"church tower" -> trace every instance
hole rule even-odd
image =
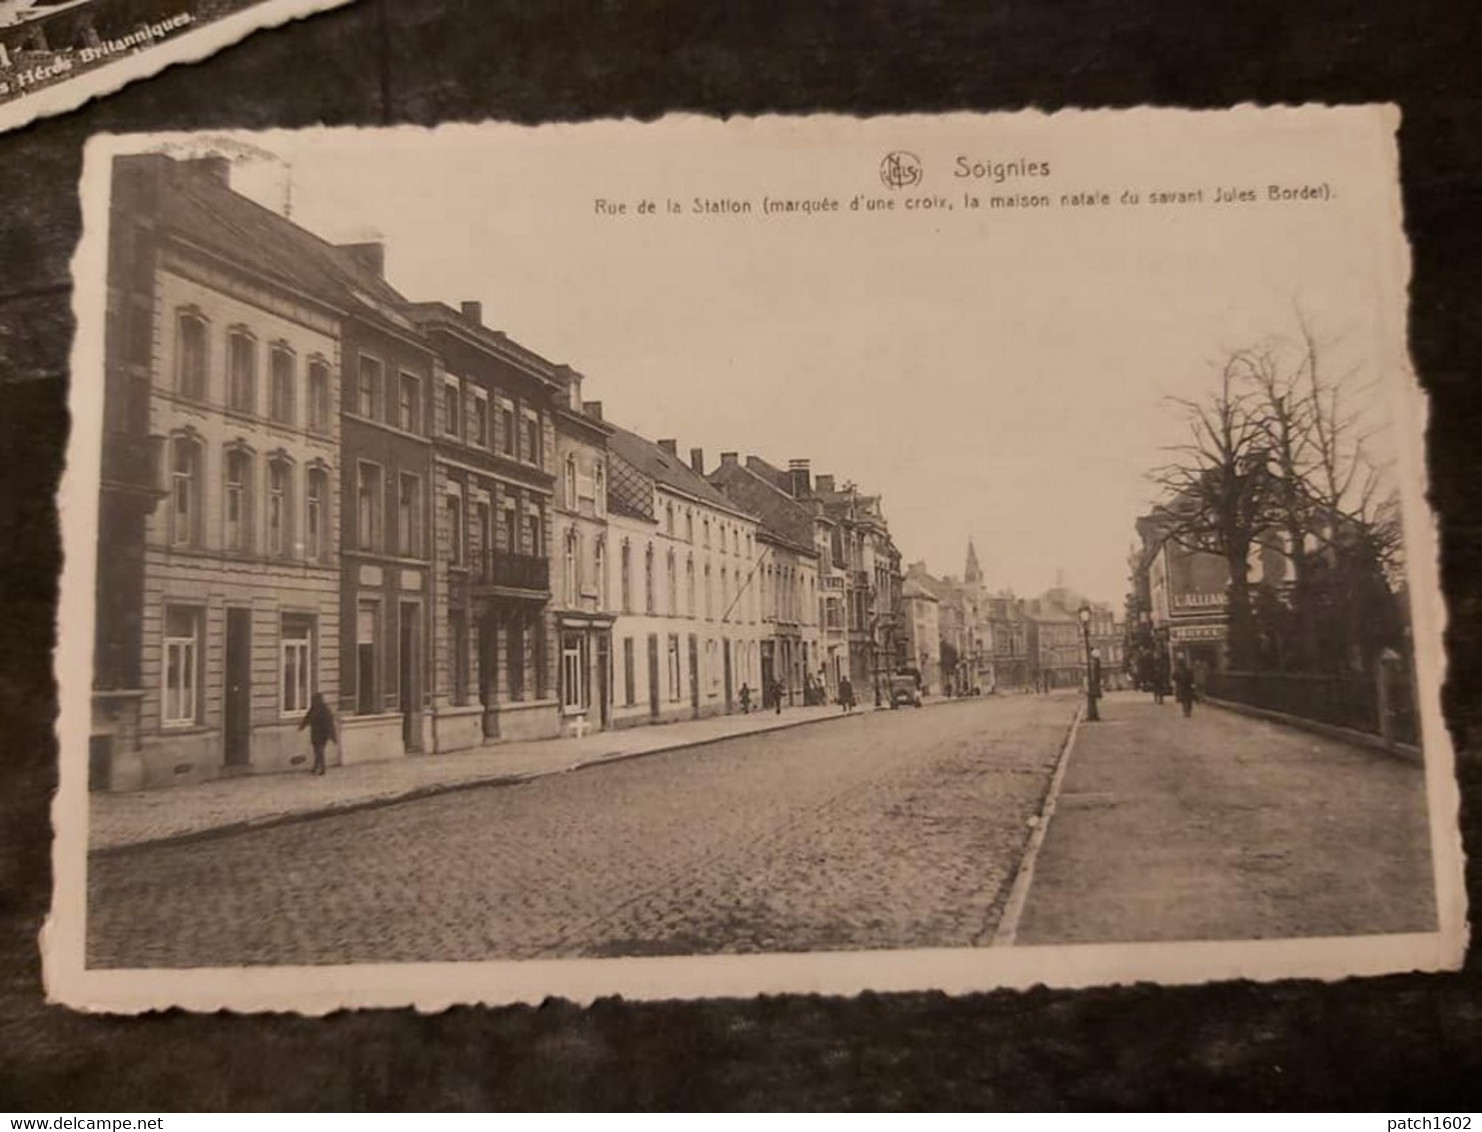
[[[964,573],[964,583],[973,586],[981,586],[983,582],[983,576],[973,542],[970,538],[967,552],[966,563]]]

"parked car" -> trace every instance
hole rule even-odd
[[[898,707],[906,705],[917,707],[923,706],[918,677],[912,673],[899,673],[892,676],[890,682],[891,707]]]

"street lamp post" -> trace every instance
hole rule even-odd
[[[1091,722],[1099,721],[1099,716],[1096,699],[1096,691],[1094,685],[1093,659],[1090,641],[1090,627],[1092,616],[1092,611],[1088,604],[1083,604],[1078,611],[1078,615],[1082,630],[1086,661],[1086,688],[1087,704],[1086,721]]]

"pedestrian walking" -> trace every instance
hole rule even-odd
[[[1194,675],[1185,661],[1181,658],[1178,663],[1173,676],[1174,691],[1177,700],[1181,706],[1184,717],[1191,716],[1195,695],[1195,682]]]
[[[313,755],[312,775],[325,775],[325,745],[333,740],[337,745],[337,733],[334,718],[321,692],[315,692],[310,706],[299,726],[298,730],[308,729]]]
[[[775,713],[780,715],[782,708],[782,699],[784,692],[783,686],[780,680],[774,680],[772,687],[772,696],[774,704]]]
[[[749,714],[751,701],[751,691],[748,683],[743,682],[739,695],[741,705],[744,714]]]
[[[839,686],[839,701],[843,712],[848,713],[852,711],[855,705],[854,694],[851,679],[847,676],[841,676]]]
[[[1166,657],[1161,652],[1153,662],[1152,688],[1155,704],[1162,705],[1169,690],[1168,663]]]

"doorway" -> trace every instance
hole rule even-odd
[[[417,669],[416,661],[419,620],[419,607],[416,603],[402,602],[399,609],[398,674],[398,706],[402,716],[404,749],[409,752],[421,749],[416,675]]]
[[[223,741],[224,762],[227,767],[244,767],[250,764],[251,708],[251,609],[231,608],[226,611]]]
[[[658,638],[656,634],[649,634],[647,641],[648,667],[648,681],[650,708],[650,713],[653,718],[658,718],[660,711],[659,665]]]

